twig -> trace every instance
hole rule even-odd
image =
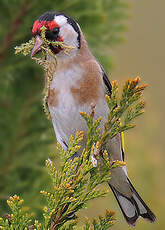
[[[11,27],[9,31],[5,37],[2,45],[0,46],[3,47],[2,51],[0,53],[0,63],[1,63],[9,48],[14,39],[18,29],[20,25],[23,21],[25,17],[25,16],[27,13],[28,12],[29,0],[25,0],[21,7],[20,7],[19,11],[20,13],[16,19],[11,22]]]

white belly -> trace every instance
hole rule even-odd
[[[58,105],[56,106],[49,106],[50,113],[51,115],[54,128],[58,142],[65,147],[64,143],[68,144],[69,138],[71,134],[75,135],[76,131],[79,130],[83,130],[85,133],[85,138],[87,134],[87,126],[85,120],[81,117],[80,112],[83,112],[90,113],[91,107],[89,104],[85,104],[81,106],[78,106],[75,101],[70,91],[70,86],[75,84],[74,83],[76,78],[77,81],[77,71],[80,77],[82,75],[79,71],[78,68],[70,72],[67,70],[67,75],[65,72],[58,74],[58,71],[56,74],[51,85],[51,88],[55,88],[59,90],[58,99]],[[101,98],[96,105],[95,112],[95,119],[96,119],[101,116],[102,116],[105,122],[107,110],[107,105],[104,98]]]
[[[62,141],[68,144],[69,138],[71,134],[75,135],[76,131],[84,131],[85,136],[84,138],[86,139],[87,132],[87,128],[86,121],[81,117],[80,112],[83,112],[90,113],[91,108],[90,105],[79,106],[75,105],[74,99],[70,96],[67,96],[68,94],[65,97],[64,93],[62,97],[62,95],[60,95],[60,103],[58,107],[56,107],[50,106],[49,108],[52,119],[53,125],[56,135],[58,142],[63,145]],[[101,102],[96,105],[95,112],[95,119],[96,119],[101,116],[103,117],[104,123],[105,121],[105,105]]]

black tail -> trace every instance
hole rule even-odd
[[[139,217],[140,216],[151,222],[153,222],[156,220],[156,216],[154,214],[145,203],[139,195],[131,183],[129,179],[128,180],[128,181],[130,188],[132,192],[132,197],[130,198],[127,197],[122,194],[116,190],[113,186],[109,184],[115,196],[123,214],[128,224],[134,226],[136,225],[136,222]]]

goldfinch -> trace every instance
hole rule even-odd
[[[39,52],[43,41],[41,37],[41,27],[45,26],[47,28],[46,33],[46,38],[51,41],[63,41],[66,45],[74,47],[68,56],[60,46],[56,48],[50,45],[51,52],[56,55],[58,61],[56,70],[51,83],[48,100],[49,109],[54,129],[58,141],[66,150],[68,144],[69,138],[71,134],[75,134],[77,130],[83,130],[85,134],[84,140],[81,146],[85,146],[87,137],[87,127],[86,123],[79,113],[82,112],[89,113],[91,109],[91,104],[95,105],[95,118],[102,116],[101,130],[107,118],[108,108],[105,99],[105,94],[111,95],[111,84],[102,67],[89,50],[87,43],[78,23],[73,19],[65,14],[54,12],[45,12],[34,22],[32,32],[35,39],[35,43],[32,52],[32,56]],[[109,182],[109,185],[113,192],[125,219],[129,225],[135,226],[137,220],[140,216],[149,221],[154,222],[156,218],[153,213],[145,203],[135,189],[129,179],[127,173],[126,166],[118,167],[111,170],[111,178]],[[108,141],[106,148],[109,154],[110,160],[114,161],[115,160],[124,161],[124,153],[121,141],[121,135],[117,134],[114,138]],[[54,61],[52,56],[47,55],[50,60]]]

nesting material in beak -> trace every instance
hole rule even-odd
[[[37,53],[38,53],[39,50],[40,52],[41,46],[42,46],[44,42],[42,38],[41,37],[37,35],[35,39],[35,43],[31,52],[31,57],[32,57]]]

